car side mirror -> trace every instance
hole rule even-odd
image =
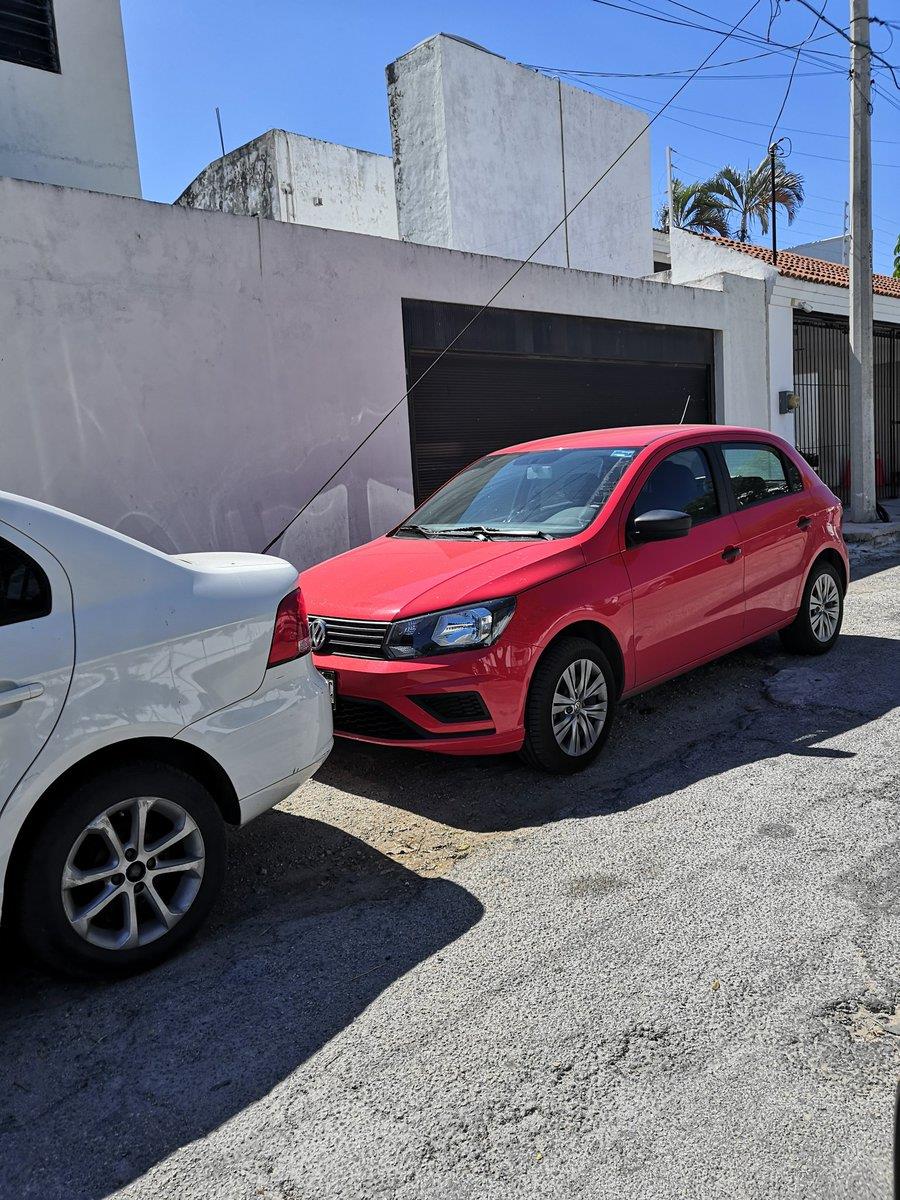
[[[658,509],[649,511],[633,518],[629,525],[629,540],[634,543],[670,540],[687,536],[692,526],[692,520],[689,514],[682,511]]]

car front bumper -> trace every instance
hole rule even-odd
[[[526,656],[498,645],[488,650],[457,653],[441,657],[406,660],[369,659],[337,655],[315,655],[316,666],[333,677],[336,696],[334,735],[365,742],[459,755],[499,754],[519,750],[524,739],[523,714],[527,667]]]

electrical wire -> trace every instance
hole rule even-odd
[[[592,2],[633,15],[646,17],[666,24],[708,32],[722,33],[721,26],[704,25],[670,13],[664,13],[641,0],[635,0],[635,4],[627,5],[611,0],[592,0]],[[792,54],[796,49],[796,44],[773,43],[750,31],[745,31],[735,36],[735,40],[753,46],[765,48],[773,53]],[[814,51],[804,50],[804,57],[813,63],[836,70],[835,64],[828,62],[827,58],[839,58],[836,52],[820,50]],[[682,4],[675,0],[668,1],[697,14],[709,21],[718,21],[719,18]]]
[[[824,14],[824,7],[822,13],[818,15],[823,22],[852,45],[867,50],[871,58],[885,66],[891,74],[895,87],[900,88],[895,71],[900,70],[900,65],[890,63],[879,53],[873,50],[871,44],[860,42],[846,31],[829,20]],[[797,0],[801,5],[814,13],[818,12],[808,0]]]
[[[577,75],[616,78],[668,78],[674,76],[690,74],[693,69],[687,68],[656,72],[610,72],[590,70],[579,70],[571,68],[548,67],[536,64],[519,63],[527,68],[549,74],[555,74],[559,71]],[[744,56],[719,63],[711,64],[702,70],[707,71],[719,70],[724,67],[739,65],[775,55],[781,55],[782,51],[778,49],[769,49],[757,54]],[[833,37],[832,32],[810,40],[817,41],[825,37]]]
[[[664,120],[703,132],[731,141],[740,142],[765,151],[769,145],[731,133],[714,129],[678,118],[667,115]],[[826,155],[804,150],[795,150],[795,154],[802,157],[824,161],[840,163],[846,165],[848,160],[844,157]],[[580,81],[584,88],[615,99],[621,98],[622,93]],[[900,163],[873,162],[873,166],[890,169],[900,169]],[[662,115],[661,108],[656,116]]]
[[[768,129],[769,123],[748,118],[739,118],[719,113],[711,113],[707,110],[700,110],[682,105],[672,105],[671,110],[703,116],[714,120],[753,126]],[[784,132],[847,141],[850,135],[821,131],[816,131],[783,125]],[[565,71],[563,68],[533,68],[556,78],[561,74],[565,74],[574,82],[583,82],[572,77],[590,74],[586,72]],[[618,89],[615,94],[633,102],[652,105],[658,102],[653,99],[645,96],[624,92]],[[873,144],[894,145],[900,146],[900,140],[872,138]],[[588,86],[586,82],[582,86]]]
[[[366,436],[319,487],[263,549],[261,553],[266,553],[283,537],[290,527],[334,480],[354,456],[407,400],[411,392],[437,365],[448,352],[456,345],[500,295],[514,280],[626,155],[641,139],[664,111],[688,87],[694,74],[679,86],[659,112],[651,116],[641,129],[537,245],[525,259],[521,260],[512,272],[439,353],[417,379],[375,424]],[[695,75],[706,65],[759,6],[762,0],[753,0],[749,8],[720,39],[697,68]]]
[[[822,15],[827,5],[827,0],[823,0],[821,13],[817,13],[816,18],[809,35],[805,41],[798,46],[793,64],[780,108],[771,129],[769,136],[769,146],[773,144],[776,130],[783,114],[793,85],[796,69],[799,62],[802,47],[811,41],[817,29]]]

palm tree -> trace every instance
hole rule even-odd
[[[768,233],[772,198],[772,185],[770,159],[766,157],[754,169],[749,166],[742,172],[730,166],[724,167],[708,185],[728,212],[733,213],[738,220],[737,238],[742,242],[748,242],[751,223],[756,220],[763,235]],[[780,157],[775,160],[775,202],[787,215],[788,223],[792,222],[804,198],[804,182],[802,176],[788,169]]]
[[[893,274],[894,278],[900,279],[900,236],[899,235],[894,251],[894,265]]]
[[[673,177],[672,186],[674,226],[694,233],[710,233],[725,237],[729,237],[728,216],[725,204],[713,189],[711,181],[700,181],[687,184]],[[667,204],[661,208],[659,215],[660,228],[669,231],[669,213]]]

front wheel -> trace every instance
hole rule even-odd
[[[779,633],[784,647],[794,653],[813,655],[825,653],[832,648],[839,634],[843,616],[843,589],[840,577],[834,567],[828,561],[820,561],[814,565],[806,584],[798,613],[792,624]]]
[[[599,754],[610,732],[616,705],[616,689],[612,670],[606,656],[593,642],[578,637],[566,637],[552,645],[542,658],[534,672],[526,704],[525,727],[526,734],[522,754],[526,762],[550,773],[569,774],[583,769]]]
[[[201,926],[218,892],[225,865],[224,823],[213,797],[195,778],[167,764],[142,762],[110,769],[78,785],[44,819],[25,851],[12,901],[14,922],[18,935],[32,955],[46,967],[80,975],[116,976],[144,970],[177,951]]]

